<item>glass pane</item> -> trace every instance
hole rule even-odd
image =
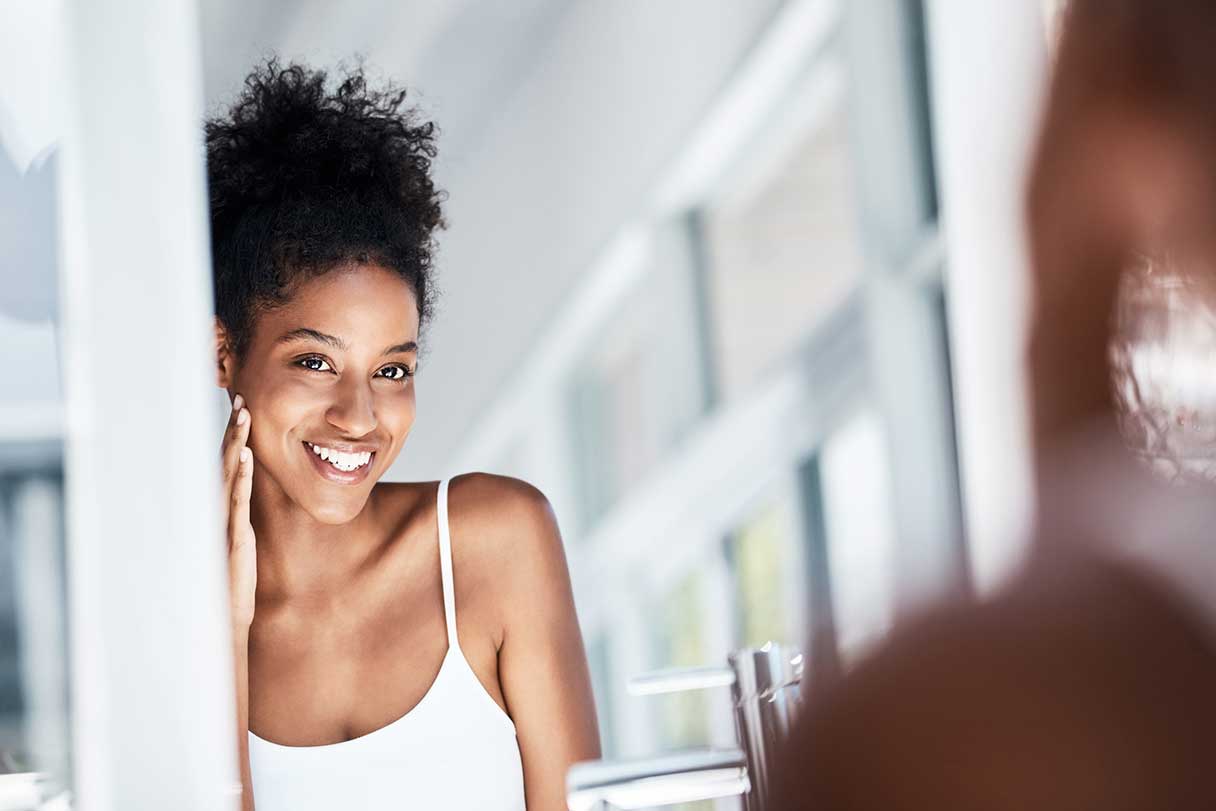
[[[745,392],[757,378],[799,346],[858,282],[862,266],[843,95],[835,84],[829,91],[812,96],[820,107],[799,130],[779,134],[790,146],[775,150],[749,150],[749,159],[761,165],[740,169],[742,177],[706,206],[704,221],[709,253],[709,289],[712,315],[711,337],[719,393],[727,399]]]
[[[62,479],[57,471],[49,473],[11,473],[0,478],[0,697],[0,775],[27,774],[27,779],[0,780],[0,808],[24,808],[64,793],[69,786],[69,736]]]
[[[881,422],[874,412],[864,411],[852,418],[832,435],[824,446],[821,457],[824,507],[834,614],[842,653],[846,660],[887,631],[893,616],[896,578],[896,547],[889,495],[887,454]]]
[[[704,578],[698,571],[688,575],[660,601],[656,613],[655,661],[657,667],[689,667],[706,665],[707,651],[704,623]],[[707,691],[694,690],[655,697],[659,721],[660,745],[663,750],[707,745],[709,738]]]
[[[707,652],[704,603],[706,583],[702,572],[693,572],[688,575],[660,601],[656,611],[655,663],[657,667],[689,667],[706,665]],[[656,702],[659,738],[658,752],[706,746],[710,743],[709,700],[722,700],[716,691],[694,690],[657,696],[648,700]],[[664,806],[673,811],[712,811],[715,804],[711,801]]]
[[[736,588],[736,647],[758,647],[769,641],[795,645],[801,643],[803,631],[796,608],[803,600],[804,586],[798,575],[801,569],[794,557],[798,542],[793,500],[784,495],[771,501],[748,517],[728,539],[727,548]]]
[[[613,318],[598,329],[570,381],[569,400],[573,414],[583,526],[589,527],[678,444],[705,409],[698,341],[695,301],[688,234],[680,222],[656,228],[650,241],[647,270],[613,313]]]

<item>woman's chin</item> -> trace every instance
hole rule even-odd
[[[341,525],[349,523],[361,513],[367,501],[367,492],[359,494],[357,498],[352,494],[344,498],[315,498],[302,505],[309,514],[319,523],[330,525]]]

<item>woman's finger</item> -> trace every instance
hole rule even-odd
[[[253,457],[252,450],[246,446],[242,446],[238,452],[238,464],[237,475],[232,488],[229,510],[229,544],[233,546],[247,542],[251,539],[252,534],[250,530],[249,510],[253,472]]]
[[[238,472],[240,448],[247,444],[251,422],[251,417],[247,408],[241,407],[233,416],[231,429],[226,432],[222,463],[225,485],[230,488],[234,479]]]
[[[222,437],[220,452],[221,452],[221,459],[226,459],[228,450],[233,436],[237,418],[241,407],[243,406],[243,398],[238,394],[234,398],[227,422]]]

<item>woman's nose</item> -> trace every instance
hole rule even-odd
[[[377,427],[378,421],[375,413],[373,395],[368,384],[360,381],[342,382],[336,391],[336,395],[327,412],[326,417],[329,423],[349,437],[360,437],[369,433]]]

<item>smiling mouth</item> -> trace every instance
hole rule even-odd
[[[369,451],[349,453],[304,441],[303,445],[313,458],[314,465],[325,478],[343,483],[354,483],[363,479],[366,475],[376,455],[374,451]]]

